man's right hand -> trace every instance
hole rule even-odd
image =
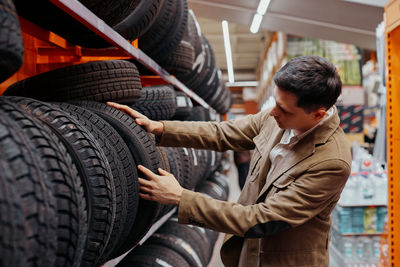
[[[152,133],[156,135],[162,135],[164,127],[164,126],[161,122],[157,121],[150,120],[149,118],[137,111],[127,106],[112,102],[107,102],[108,105],[120,110],[134,118],[136,123],[144,128],[147,132]]]

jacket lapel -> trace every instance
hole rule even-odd
[[[262,162],[260,162],[260,172],[258,175],[259,183],[259,187],[258,191],[259,193],[265,184],[268,172],[269,172],[271,163],[269,158],[269,154],[275,145],[279,143],[283,135],[284,131],[278,127],[268,128],[268,131],[262,131],[260,135],[259,135],[254,139],[256,146],[259,150],[263,158]]]
[[[269,188],[280,176],[299,163],[313,154],[315,150],[315,145],[325,143],[338,127],[340,122],[336,108],[335,106],[335,114],[320,126],[317,127],[296,144],[289,153],[288,156],[277,165],[275,167],[271,174],[267,177],[264,185],[257,197],[257,203],[263,195]],[[268,172],[264,175],[267,176]],[[273,148],[272,146],[269,151]],[[279,138],[278,142],[281,140]]]
[[[301,140],[301,144],[296,144],[294,148],[289,153],[285,159],[280,161],[278,165],[277,164],[271,174],[267,177],[266,181],[257,198],[257,201],[267,190],[280,176],[299,163],[314,153],[315,148],[314,143],[310,143],[305,140],[305,139]]]
[[[264,185],[266,176],[268,172],[270,164],[269,157],[269,153],[272,148],[279,142],[282,136],[283,132],[280,128],[276,126],[273,121],[275,119],[271,118],[271,123],[267,122],[260,132],[253,140],[256,149],[260,155],[259,163],[258,161],[255,172],[258,174],[253,177],[249,174],[247,178],[251,181],[247,181],[241,193],[237,202],[243,205],[247,205],[254,204],[256,200],[258,194]],[[251,160],[257,160],[256,158]]]

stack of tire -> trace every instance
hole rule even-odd
[[[154,138],[137,125],[132,117],[103,103],[107,101],[123,102],[143,112],[148,112],[148,116],[168,119],[174,115],[175,103],[175,91],[169,86],[156,86],[142,89],[137,69],[131,62],[114,60],[93,62],[67,67],[40,74],[11,85],[0,99],[0,108],[3,114],[1,124],[4,128],[3,134],[12,140],[6,141],[0,150],[10,153],[2,153],[0,160],[2,168],[9,169],[10,176],[0,175],[1,179],[20,192],[21,202],[17,203],[22,208],[21,217],[12,219],[11,226],[18,222],[27,233],[25,238],[40,237],[35,243],[18,242],[18,238],[9,238],[2,233],[2,246],[7,247],[9,242],[15,242],[11,255],[2,255],[2,259],[15,260],[14,256],[26,253],[26,257],[19,257],[20,263],[38,261],[38,266],[51,266],[56,265],[71,266],[77,264],[84,266],[96,266],[129,250],[144,236],[158,217],[163,207],[156,203],[138,199],[138,191],[136,165],[141,164],[156,172],[159,167],[169,170],[169,164],[163,150],[156,148]],[[14,163],[15,157],[22,157],[27,163],[21,163],[19,159]],[[35,216],[44,221],[30,221]],[[16,178],[22,182],[12,182]],[[43,214],[34,213],[42,211],[47,212]],[[24,199],[27,194],[33,195]],[[31,166],[37,166],[37,170]]]
[[[173,73],[176,71],[182,71],[186,72],[191,70],[194,60],[194,50],[192,45],[182,39],[185,31],[188,18],[188,9],[187,0],[80,0],[81,3],[101,19],[109,26],[130,42],[139,38],[139,48],[154,60],[169,71]],[[102,48],[111,47],[112,45],[82,24],[70,16],[50,1],[46,0],[41,0],[33,2],[28,2],[21,0],[14,0],[19,15],[45,29],[56,33],[63,37],[71,43],[77,45],[90,48]]]
[[[56,239],[52,245],[47,246],[36,255],[48,254],[46,266],[61,265],[69,266],[79,263],[83,266],[95,266],[124,253],[136,245],[148,231],[154,222],[168,212],[172,207],[138,199],[138,191],[136,165],[141,164],[156,172],[159,167],[172,172],[184,188],[192,190],[215,170],[219,163],[220,154],[212,151],[182,148],[155,148],[155,138],[137,125],[132,117],[103,103],[107,101],[122,102],[156,120],[171,118],[177,109],[177,97],[172,87],[163,85],[141,88],[140,77],[134,64],[126,61],[112,60],[92,62],[70,66],[43,73],[20,81],[10,86],[0,99],[4,114],[2,123],[5,129],[14,127],[16,132],[21,132],[23,141],[16,142],[29,145],[24,151],[33,157],[26,160],[35,161],[50,169],[35,175],[29,171],[28,176],[39,177],[49,184],[47,188],[42,189],[43,193],[55,197],[51,205],[54,213],[38,216],[47,220],[46,229],[34,228],[43,225],[37,222],[35,227],[31,226],[29,220],[23,223],[25,229],[37,229],[30,234],[35,235],[39,232],[47,239],[51,235]],[[196,105],[186,112],[185,120],[210,120],[210,111]],[[11,167],[13,156],[5,154],[0,161],[15,174],[20,167]],[[37,155],[36,150],[42,149],[42,141],[35,143],[48,135],[55,144]],[[28,207],[29,212],[22,210],[22,216],[26,218],[31,217],[29,204],[21,202],[20,207]],[[34,256],[28,256],[22,261],[32,261]],[[27,190],[24,185],[22,189],[15,183],[16,190]],[[63,162],[62,170],[55,171],[58,166]],[[30,194],[38,194],[34,186]],[[59,183],[66,183],[65,188],[60,188]],[[2,150],[6,151],[10,148],[5,144]],[[68,176],[60,179],[58,173]],[[55,157],[55,163],[49,161]],[[27,247],[26,251],[31,251],[31,247]],[[4,245],[11,240],[6,239]],[[80,222],[70,222],[74,219]],[[11,250],[15,251],[19,245]],[[25,191],[21,191],[22,197]]]
[[[0,37],[1,35],[0,44],[0,83],[7,79],[11,76],[21,67],[23,60],[24,52],[24,48],[20,26],[17,14],[16,13],[15,8],[11,0],[0,0]]]
[[[175,116],[187,117],[193,109],[185,95],[186,107],[177,105],[179,99],[171,86],[155,86],[142,88],[138,71],[133,63],[120,60],[90,62],[57,69],[28,78],[11,85],[0,99],[0,213],[0,266],[97,266],[128,251],[140,241],[157,219],[170,210],[170,207],[147,201],[139,200],[136,165],[141,164],[155,172],[159,167],[173,172],[185,188],[194,189],[218,165],[219,153],[182,148],[156,148],[155,139],[136,124],[134,119],[126,114],[105,104],[108,100],[126,104],[155,120],[169,119]],[[107,1],[80,1],[128,39],[133,39],[149,30],[164,6],[187,12],[186,1],[179,2],[163,0]],[[104,47],[108,45],[50,2],[43,0],[32,2],[14,0],[20,15],[49,30],[56,32],[71,41],[84,46]],[[0,81],[7,79],[22,65],[23,45],[17,15],[11,0],[0,0],[0,29],[5,41],[0,41]],[[151,10],[152,15],[143,15],[144,10]]]
[[[194,63],[191,70],[188,72],[175,72],[176,77],[190,88],[203,99],[220,114],[224,114],[228,111],[232,104],[232,96],[230,90],[227,89],[222,78],[221,71],[216,67],[214,51],[205,36],[201,34],[200,27],[193,13],[190,10],[187,25],[187,40],[194,48]]]
[[[217,169],[222,158],[222,153],[214,151],[180,147],[162,147],[167,156],[171,172],[177,179],[181,185],[183,187],[190,190],[194,190],[198,184],[204,181],[213,172]],[[210,110],[204,108],[200,106],[195,106],[184,116],[184,120],[199,121],[210,121]],[[160,215],[161,216],[165,214],[174,207],[166,205]]]
[[[168,71],[173,74],[201,97],[220,114],[226,113],[232,105],[232,97],[230,91],[225,86],[219,70],[216,66],[214,53],[208,41],[201,33],[200,28],[192,11],[188,12],[187,0],[81,0],[80,2],[100,18],[108,25],[130,42],[139,37],[139,48]],[[74,44],[91,48],[101,48],[113,46],[60,9],[48,0],[30,1],[14,0],[19,15],[33,22],[47,30],[55,32]],[[136,60],[130,60],[136,64]]]
[[[216,241],[218,237],[218,233],[208,229],[191,225],[183,225],[178,223],[177,213],[165,223],[142,245],[137,247],[128,254],[123,259],[117,266],[124,267],[141,267],[160,266],[199,267],[208,266],[211,259]],[[226,176],[218,172],[215,172],[197,186],[195,191],[199,192],[209,197],[225,201],[227,200],[229,193],[228,181]]]

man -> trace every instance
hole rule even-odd
[[[136,117],[136,122],[148,131],[160,136],[160,146],[182,146],[198,148],[214,149],[220,151],[254,149],[248,178],[237,203],[233,203],[215,200],[182,188],[172,175],[160,169],[158,175],[139,165],[139,168],[150,180],[139,179],[142,198],[157,201],[161,203],[178,205],[179,223],[196,225],[227,233],[221,252],[221,258],[226,266],[329,266],[329,243],[330,215],[339,198],[350,172],[351,157],[350,148],[339,125],[339,118],[334,104],[341,91],[341,82],[334,66],[323,58],[314,56],[297,57],[290,61],[274,75],[275,86],[274,93],[276,104],[274,108],[236,120],[224,122],[194,122],[152,121],[125,106],[110,104]]]

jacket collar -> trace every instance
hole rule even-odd
[[[315,151],[315,146],[320,145],[326,143],[329,138],[336,130],[339,126],[340,121],[336,107],[335,108],[335,113],[322,124],[316,127],[309,133],[300,140],[293,148],[290,152],[287,158],[274,168],[274,169],[267,178],[264,185],[259,194],[257,198],[259,200],[260,198],[277,179],[290,169],[298,164],[305,159],[312,155]],[[282,132],[278,130],[279,136],[282,136]],[[274,137],[270,136],[269,138],[275,139]]]

